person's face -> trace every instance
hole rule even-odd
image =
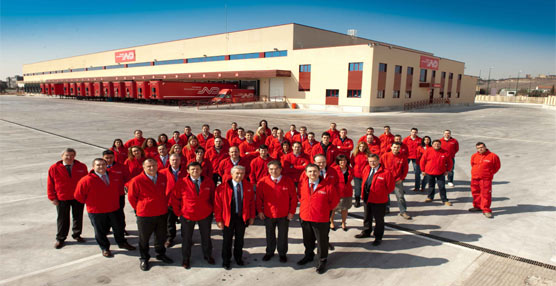
[[[261,158],[266,158],[268,155],[268,149],[261,149],[263,148],[259,149],[259,153]]]
[[[203,160],[204,156],[204,151],[200,150],[201,151],[196,152],[196,160],[197,162],[201,162]]]
[[[168,153],[167,149],[165,145],[162,145],[158,146],[157,150],[160,156],[166,156]]]
[[[346,138],[347,134],[347,131],[343,130],[341,130],[340,133],[340,137],[342,138]]]
[[[281,174],[282,169],[278,166],[273,164],[268,167],[269,174],[273,177],[276,178],[278,178]]]
[[[203,126],[202,129],[203,133],[209,133],[209,127],[205,126]]]
[[[103,159],[106,161],[107,165],[112,165],[114,162],[114,155],[110,154],[107,154],[103,156]]]
[[[389,127],[385,127],[384,129],[384,133],[389,134],[390,132],[390,128]]]
[[[374,134],[374,130],[372,129],[367,129],[367,130],[366,134],[369,135],[373,135]]]
[[[202,170],[200,166],[190,166],[188,169],[188,174],[194,179],[196,179],[200,177],[202,172]]]
[[[169,160],[170,165],[175,169],[178,169],[180,166],[181,162],[181,158],[178,156],[171,156]]]
[[[181,150],[181,146],[177,145],[175,145],[172,147],[173,153],[179,154]]]
[[[244,136],[245,138],[245,131],[240,129],[239,128],[238,133],[239,137],[243,138]]]
[[[359,152],[364,152],[364,145],[363,144],[359,144],[358,147]]]
[[[306,174],[308,178],[312,181],[316,181],[319,177],[320,173],[318,168],[316,167],[308,167],[306,170]]]
[[[168,140],[169,139],[165,136],[160,136],[159,140],[161,141],[159,142],[166,143]]]
[[[320,157],[315,158],[314,163],[321,169],[319,170],[323,170],[325,169],[327,164],[326,159],[326,158],[322,156],[318,156]]]
[[[411,130],[410,135],[412,136],[410,137],[414,137],[417,136],[418,132],[417,130]]]
[[[322,142],[324,145],[328,145],[330,141],[330,137],[325,135],[326,136],[322,136]]]
[[[265,121],[261,121],[261,126],[266,128],[267,126],[267,122]]]
[[[336,128],[336,124],[335,123],[331,123],[330,125],[330,129],[333,130],[337,129]]]
[[[236,130],[237,128],[237,124],[235,123],[234,122],[231,126],[233,130]]]
[[[220,138],[216,138],[218,139],[214,140],[214,145],[217,149],[222,147],[222,140]]]
[[[435,150],[440,150],[441,148],[441,143],[439,142],[434,142],[432,145]]]
[[[143,135],[141,131],[136,131],[134,134],[135,138],[139,139],[142,138],[142,134]]]
[[[300,133],[304,135],[306,135],[307,131],[306,128],[300,128]]]
[[[368,144],[372,143],[373,136],[371,135],[367,135],[366,140],[366,141]]]
[[[425,138],[424,141],[425,145],[429,146],[427,145],[430,144],[431,140],[430,138],[429,138]]]
[[[402,143],[402,141],[401,137],[394,137],[394,142]]]
[[[101,160],[97,160],[93,162],[93,167],[94,171],[102,175],[106,174],[107,164],[105,161]]]
[[[283,147],[282,148],[284,153],[288,153],[290,150],[290,146],[286,144],[285,144],[281,146]]]
[[[282,130],[277,130],[276,134],[278,138],[283,138],[284,135]]]
[[[141,151],[137,148],[133,148],[132,151],[132,155],[136,158],[141,158]]]
[[[119,148],[122,147],[122,142],[118,140],[114,142],[115,147]]]
[[[294,155],[295,154],[297,155],[301,153],[301,149],[302,149],[300,145],[301,144],[294,144],[292,148],[293,148]]]
[[[231,147],[229,150],[229,155],[233,160],[237,160],[239,157],[239,149],[238,151],[237,147]]]
[[[187,127],[185,128],[184,129],[184,133],[186,134],[190,134],[191,132],[191,128]],[[208,132],[208,127],[207,130]]]
[[[276,137],[277,135],[277,131],[279,130],[272,130],[271,133],[273,137]]]
[[[190,142],[190,146],[193,147],[197,146],[198,144],[198,140],[196,139],[192,139]]]
[[[343,159],[338,162],[339,163],[338,165],[343,169],[347,168],[347,160],[345,159]]]
[[[61,157],[63,162],[66,164],[72,165],[74,161],[75,157],[76,154],[73,152],[64,152]]]
[[[396,155],[398,154],[400,150],[400,146],[396,144],[391,146],[392,153]]]
[[[213,132],[213,136],[216,138],[220,138],[221,136],[221,132],[218,130],[214,130]]]
[[[236,182],[241,182],[243,179],[245,174],[245,170],[237,169],[235,169],[232,173],[232,180],[234,180]]]
[[[485,153],[487,149],[485,145],[483,144],[476,146],[477,151],[481,154]]]
[[[155,176],[157,172],[158,167],[157,164],[149,160],[150,161],[146,161],[143,165],[143,168],[146,174],[151,176]]]
[[[250,133],[246,133],[245,136],[247,141],[250,142],[252,141],[253,137],[254,136]]]
[[[307,137],[309,141],[313,141],[314,139],[314,135],[313,134],[309,134]]]
[[[178,133],[173,133],[173,137],[175,141],[176,140],[178,139],[180,134]]]
[[[148,140],[147,143],[147,147],[153,147],[155,144],[156,143],[152,140]]]
[[[444,138],[449,139],[451,136],[451,132],[449,131],[444,131]]]
[[[290,131],[295,131],[296,130],[296,126],[292,125],[290,127]]]
[[[374,157],[369,157],[368,160],[369,166],[372,168],[374,168],[378,167],[379,163],[379,159]]]

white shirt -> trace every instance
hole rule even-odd
[[[281,175],[277,178],[276,178],[272,176],[270,176],[273,181],[277,183],[279,183],[281,181],[282,177],[282,175]]]
[[[309,178],[309,186],[311,186],[311,184],[314,184],[312,192],[313,191],[315,191],[317,187],[319,182],[320,182],[320,179],[315,180],[317,181],[311,181]]]
[[[157,177],[157,175],[153,176],[151,176],[146,173],[145,173],[149,179],[152,179],[150,180],[154,182],[152,183],[156,183]]]

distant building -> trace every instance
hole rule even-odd
[[[12,77],[8,77],[6,78],[7,88],[10,89],[14,89],[18,88],[17,82],[19,81],[23,81],[23,77],[18,75],[16,75]]]
[[[538,85],[540,86],[536,86],[535,90],[538,90],[544,92],[550,92],[553,87],[552,85]]]

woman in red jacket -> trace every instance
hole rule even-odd
[[[367,158],[369,154],[371,154],[367,144],[363,141],[358,143],[356,149],[353,153],[351,157],[350,161],[353,171],[354,189],[355,207],[358,208],[360,207],[361,193],[361,189],[362,177],[364,168],[368,165]]]
[[[271,130],[268,126],[268,122],[264,119],[260,121],[259,126],[260,127],[261,127],[265,130],[265,134],[268,136],[272,135],[271,134]]]
[[[432,139],[428,136],[424,136],[422,139],[421,144],[417,147],[417,151],[416,166],[420,166],[420,160],[421,158],[428,148],[432,147],[432,143],[431,145]],[[426,177],[425,175],[421,181],[421,189],[417,189],[417,191],[420,191],[424,193],[427,182]]]
[[[196,155],[195,155],[197,147],[199,147],[199,143],[198,139],[194,136],[190,136],[187,145],[183,147],[182,152],[182,153],[187,159],[188,162],[196,161],[195,160]]]
[[[183,171],[187,169],[188,162],[189,163],[186,157],[181,153],[182,148],[179,144],[175,144],[168,150],[170,150],[168,154],[170,155],[174,154],[178,154],[180,158],[180,165]]]
[[[266,133],[266,129],[263,127],[258,127],[258,129],[257,129],[253,139],[257,146],[257,147],[263,144],[265,144],[267,137]]]
[[[173,146],[171,145],[173,144],[169,143],[168,136],[164,133],[163,133],[158,136],[157,146],[158,145],[165,144],[168,150]]]
[[[130,174],[130,178],[132,178],[142,173],[143,169],[142,165],[144,160],[145,160],[145,154],[142,148],[141,148],[137,146],[131,146],[133,147],[129,148],[128,154],[128,158],[124,163],[124,164],[128,169]]]
[[[335,230],[334,220],[334,216],[337,210],[341,212],[342,222],[341,228],[345,231],[347,231],[346,221],[349,209],[351,208],[352,204],[353,188],[351,184],[353,179],[353,171],[350,167],[349,160],[344,154],[339,154],[336,158],[334,167],[339,175],[340,185],[345,187],[341,190],[339,190],[341,197],[340,201],[336,207],[332,212],[330,218],[330,229]]]
[[[281,161],[284,156],[290,153],[291,153],[291,144],[289,141],[285,140],[283,141],[281,145],[282,148],[280,150],[276,150],[274,153],[274,156],[271,156],[277,159],[275,160]]]
[[[113,146],[109,149],[114,152],[116,162],[122,164],[124,163],[128,156],[128,152],[127,148],[125,148],[122,140],[120,139],[115,139],[113,142]]]
[[[145,154],[145,157],[149,158],[153,158],[153,159],[158,156],[157,145],[157,143],[155,139],[153,138],[147,138],[143,143],[142,147]]]

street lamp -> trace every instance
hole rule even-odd
[[[493,67],[489,67],[488,81],[487,84],[487,95],[490,95],[489,87],[490,85],[490,81],[491,69],[493,69]]]
[[[523,71],[519,70],[517,79],[516,88],[516,97],[518,94],[518,89],[520,74],[520,73]]]

